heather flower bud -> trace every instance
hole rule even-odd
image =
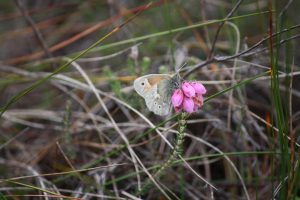
[[[191,83],[191,85],[194,89],[196,93],[202,95],[206,93],[206,89],[203,84],[202,84],[198,82],[195,81]]]
[[[181,87],[185,96],[188,97],[194,97],[195,95],[195,90],[190,83],[186,82],[184,82]]]
[[[193,99],[195,105],[197,105],[197,107],[202,107],[203,105],[204,100],[202,95],[198,94],[196,94],[196,95]]]
[[[187,113],[191,113],[194,112],[194,102],[191,98],[185,97],[183,100],[183,108]]]
[[[182,90],[180,89],[176,89],[178,90],[175,90],[171,98],[172,105],[175,107],[178,107],[182,104],[184,96]]]

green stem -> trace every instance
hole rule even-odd
[[[178,133],[174,146],[174,148],[171,154],[167,160],[163,163],[155,173],[153,176],[153,178],[159,178],[164,173],[166,169],[170,167],[179,155],[182,155],[183,149],[183,144],[185,135],[186,125],[186,121],[187,113],[183,112],[179,115],[178,122]],[[142,188],[138,193],[138,196],[142,195],[149,189],[152,184],[151,180],[149,179],[148,179]]]

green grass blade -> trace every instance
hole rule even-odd
[[[227,18],[216,20],[212,20],[205,22],[196,23],[192,25],[177,28],[173,29],[150,34],[125,40],[105,45],[103,45],[100,47],[93,48],[90,52],[91,53],[100,51],[106,49],[123,45],[128,44],[140,42],[149,39],[153,38],[167,35],[192,29],[196,28],[205,27],[205,26],[217,24],[221,22],[235,20],[241,19],[254,16],[268,14],[269,12],[270,11],[265,11],[263,12],[251,13],[249,14],[232,17],[225,19]]]
[[[204,100],[205,103],[213,99],[214,98],[219,96],[231,90],[246,84],[256,79],[267,75],[270,74],[270,71],[267,71],[265,72],[252,77],[239,82],[239,83],[236,84],[221,91],[215,94],[210,96]]]

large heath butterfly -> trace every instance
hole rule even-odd
[[[134,88],[138,94],[144,98],[148,109],[158,115],[163,116],[167,115],[170,111],[171,107],[171,96],[174,91],[180,87],[180,82],[181,80],[178,73],[173,75],[165,74],[151,74],[147,75],[137,78],[134,82]]]

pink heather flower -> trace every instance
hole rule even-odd
[[[180,107],[180,105],[181,105],[183,101],[184,95],[181,89],[176,89],[178,90],[175,90],[171,98],[171,101],[174,107]]]
[[[183,102],[183,108],[187,113],[191,113],[194,112],[194,103],[193,99],[186,97],[184,97]]]
[[[186,111],[184,112],[191,113],[196,112],[199,108],[203,106],[203,102],[204,102],[203,96],[206,92],[206,90],[204,86],[200,83],[196,81],[190,82],[186,81],[182,83],[181,88],[175,90],[172,95],[171,100],[173,106],[175,110],[175,112]]]
[[[203,84],[199,83],[200,82],[193,81],[191,84],[194,89],[196,93],[202,95],[206,93],[206,89]]]
[[[182,87],[181,85],[181,89],[182,89],[185,96],[188,97],[194,97],[195,95],[195,90],[190,83],[186,82],[183,82]]]
[[[196,94],[196,95],[193,99],[194,102],[197,107],[202,107],[203,106],[203,102],[204,100],[202,95],[198,94]]]

